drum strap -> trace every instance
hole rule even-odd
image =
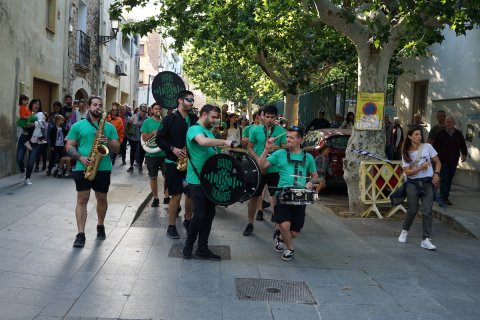
[[[286,150],[287,154],[287,161],[294,164],[294,186],[297,186],[298,184],[298,179],[300,175],[303,176],[303,172],[299,172],[299,165],[300,165],[304,166],[306,162],[306,154],[303,150],[302,152],[303,156],[302,160],[295,160],[291,159],[290,152],[287,148]]]

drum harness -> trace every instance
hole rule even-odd
[[[300,165],[304,166],[306,163],[306,153],[303,151],[302,150],[303,158],[302,160],[295,160],[291,159],[290,151],[287,149],[286,148],[287,156],[287,161],[294,164],[294,186],[297,186],[298,184],[298,179],[299,177],[303,177],[303,173],[301,172],[299,172],[299,165]]]

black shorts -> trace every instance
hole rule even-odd
[[[84,191],[92,189],[97,192],[106,193],[109,191],[111,171],[98,171],[94,180],[90,181],[84,178],[84,171],[74,171],[72,173],[76,186],[76,191]]]
[[[283,222],[287,221],[291,222],[290,231],[300,232],[304,225],[305,217],[306,205],[293,205],[281,204],[277,196],[276,203],[274,207],[274,216],[275,222],[279,224]]]
[[[269,188],[269,193],[272,197],[274,195],[276,191],[275,187],[277,187],[279,182],[279,175],[278,171],[273,173],[268,173],[265,175],[261,175],[260,177],[259,186],[256,192],[254,193],[252,197],[257,197],[262,195],[263,190],[266,184]]]
[[[148,172],[148,174],[150,178],[154,178],[158,177],[158,175],[159,169],[162,173],[163,176],[164,174],[164,163],[165,157],[153,157],[147,156],[145,157],[146,161],[146,164]]]
[[[183,182],[186,178],[186,171],[182,172],[176,169],[176,163],[169,163],[165,162],[165,180],[169,195],[176,195],[181,194],[185,192],[183,185]]]

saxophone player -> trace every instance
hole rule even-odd
[[[187,155],[185,150],[186,142],[186,136],[188,128],[197,122],[198,117],[190,112],[192,110],[194,102],[194,96],[192,92],[186,90],[178,92],[177,99],[178,106],[176,111],[166,116],[162,122],[162,126],[158,131],[155,142],[166,153],[165,164],[165,180],[169,195],[171,196],[168,206],[168,221],[167,236],[172,239],[179,239],[180,237],[176,228],[176,219],[182,195],[185,191],[183,186],[186,179],[186,171],[180,171],[177,167],[177,161],[186,160]],[[185,219],[183,224],[187,231],[191,219],[193,210],[190,198],[186,195],[185,200]]]
[[[75,210],[77,223],[78,233],[74,242],[73,246],[80,248],[84,247],[86,238],[85,235],[85,227],[87,216],[87,206],[89,199],[91,190],[94,190],[97,203],[96,209],[98,218],[97,231],[97,239],[104,240],[106,237],[104,222],[108,205],[107,200],[107,194],[109,189],[112,164],[109,156],[98,155],[94,148],[100,145],[107,146],[112,153],[119,153],[120,146],[118,135],[114,126],[103,119],[103,106],[102,99],[97,96],[91,96],[88,101],[88,113],[87,118],[75,123],[71,128],[67,136],[66,150],[71,157],[77,161],[73,173],[73,177],[76,185],[77,197],[76,208]],[[93,180],[86,179],[84,171],[94,168]]]

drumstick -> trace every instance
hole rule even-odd
[[[223,150],[231,151],[235,152],[244,153],[248,153],[248,151],[244,149],[240,148],[233,148],[224,146],[220,148]]]
[[[274,136],[274,141],[278,138],[288,133],[287,132],[286,130],[285,132],[275,137]]]

